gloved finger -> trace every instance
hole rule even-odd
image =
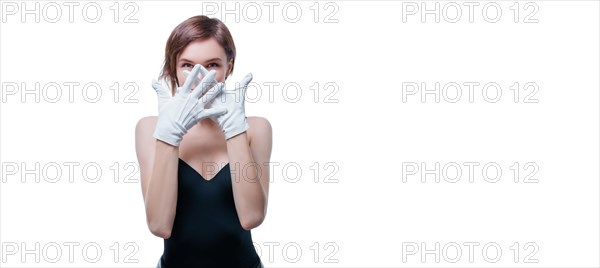
[[[200,73],[204,76],[206,76],[209,72],[203,65],[199,64],[196,64],[200,66]]]
[[[239,83],[240,84],[236,84],[236,88],[234,89],[235,97],[236,102],[241,101],[243,105],[245,98],[248,85],[252,81],[253,77],[252,73],[248,73]]]
[[[204,118],[212,116],[218,116],[226,113],[228,108],[224,107],[216,107],[206,108],[200,103],[194,107],[190,112],[191,115],[197,118]]]
[[[152,84],[153,89],[160,95],[162,93],[166,93],[167,91],[160,82],[157,81],[153,79]]]
[[[224,84],[223,83],[219,83],[207,91],[207,93],[202,96],[200,100],[202,104],[207,104],[211,102],[218,96],[222,93],[224,86]]]
[[[227,108],[223,107],[215,107],[211,108],[203,110],[203,113],[209,117],[217,117],[223,115],[227,113]]]
[[[187,70],[183,70],[183,72],[182,72],[186,80],[188,79],[190,73],[191,72]],[[197,83],[198,78],[196,77],[192,83],[192,87],[196,86],[194,84],[196,81]]]
[[[203,77],[207,75],[209,71],[203,66],[200,64],[196,64],[200,66],[200,74],[202,74],[202,78]],[[191,71],[185,70],[184,69],[183,74],[186,78],[189,76],[190,72]],[[197,75],[194,79],[193,83],[194,83],[201,79]],[[192,85],[192,87],[195,87],[197,85]]]
[[[192,97],[197,99],[203,94],[209,90],[216,82],[215,80],[216,74],[216,70],[212,70],[206,74],[200,83],[194,90],[191,95],[192,95]]]
[[[156,92],[158,96],[158,97],[163,98],[171,97],[171,95],[168,91],[168,90],[163,87],[161,83],[155,80],[152,81],[152,86],[153,88]]]
[[[197,76],[200,72],[202,67],[200,64],[198,64],[194,66],[194,67],[187,77],[185,81],[183,86],[182,86],[184,95],[185,94],[187,94],[191,92],[191,88],[193,83]],[[190,75],[191,77],[193,79],[190,79]]]
[[[204,77],[209,72],[203,65],[199,64],[196,64],[200,66],[199,69],[200,67],[200,75],[201,73]],[[183,73],[186,77],[189,75],[190,71],[186,70],[184,70]]]
[[[236,102],[241,101],[243,105],[243,102],[244,104],[247,88],[253,77],[252,73],[248,73],[239,83],[240,84],[236,84],[236,87],[232,93],[236,94],[235,97]]]
[[[189,77],[190,71],[188,70],[183,70],[182,72],[185,78],[187,79],[188,75]]]
[[[241,81],[240,83],[240,87],[245,88],[246,88],[251,81],[252,81],[253,77],[252,73],[248,73]]]
[[[188,70],[183,70],[183,72],[182,72],[185,78],[187,79],[190,74],[190,71]],[[196,76],[195,80],[199,80],[198,76],[197,78]]]
[[[157,91],[162,88],[162,86],[157,80],[153,79],[152,82],[152,87]]]

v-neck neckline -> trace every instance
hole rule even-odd
[[[225,164],[212,178],[207,180],[204,176],[193,167],[189,164],[180,158],[179,157],[179,161],[182,162],[194,171],[202,180],[206,182],[210,182],[212,181],[220,175],[221,171],[223,171],[229,164],[230,163]]]

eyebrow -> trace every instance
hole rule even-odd
[[[219,61],[222,59],[218,58],[214,58],[210,59],[204,62],[207,63],[213,61]],[[181,58],[180,61],[185,62],[193,63],[193,61],[183,58]]]

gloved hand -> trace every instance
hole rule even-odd
[[[245,99],[247,87],[253,77],[251,73],[249,73],[238,83],[231,83],[226,85],[224,90],[219,93],[219,94],[210,105],[214,110],[215,108],[222,109],[226,109],[228,113],[211,116],[210,118],[214,121],[219,124],[227,140],[246,131],[249,127],[245,113]]]
[[[209,72],[204,69],[201,65],[197,64],[190,73],[192,78],[187,79],[182,87],[177,88],[175,95],[169,99],[166,98],[171,94],[158,83],[152,83],[155,89],[159,98],[159,114],[156,127],[154,134],[155,138],[177,147],[179,146],[181,140],[188,130],[200,120],[213,116],[219,116],[225,114],[227,111],[226,107],[218,107],[208,108],[208,104],[216,98],[223,89],[223,84],[216,84],[215,77],[216,73],[214,70]],[[203,72],[203,78],[193,91],[191,89],[194,82],[198,80],[197,76],[199,72]],[[200,97],[205,92],[204,96]]]

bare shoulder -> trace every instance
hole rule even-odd
[[[156,116],[147,116],[140,119],[139,120],[136,125],[136,132],[137,134],[138,130],[145,130],[149,128],[155,128],[158,117]]]
[[[254,116],[250,116],[252,117],[247,117],[249,128],[247,133],[248,133],[249,144],[252,148],[257,147],[261,147],[266,150],[270,151],[272,144],[272,127],[270,123],[266,118],[262,117]]]
[[[135,135],[136,139],[142,138],[141,137],[141,136],[145,136],[149,133],[147,132],[154,130],[155,127],[156,129],[156,122],[158,118],[158,116],[145,116],[147,117],[142,117],[137,123],[135,127]]]
[[[257,135],[268,135],[268,136],[272,135],[272,127],[270,123],[266,118],[257,116],[252,116],[247,118],[249,126],[249,130],[248,131],[250,136]]]
[[[157,116],[148,116],[140,119],[137,123],[135,129],[135,144],[136,152],[138,157],[138,161],[143,162],[149,158],[147,157],[153,157],[153,151],[154,147],[152,145],[154,144],[155,140],[153,136],[153,133],[156,127]]]

